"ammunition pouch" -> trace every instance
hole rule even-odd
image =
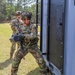
[[[38,43],[38,37],[37,37],[30,39],[30,46],[35,45]]]

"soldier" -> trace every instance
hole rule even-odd
[[[21,33],[26,35],[25,36],[25,37],[22,44],[23,46],[23,52],[20,47],[18,51],[17,49],[17,53],[16,51],[15,55],[13,59],[11,71],[11,75],[17,75],[18,68],[22,58],[25,56],[26,56],[26,53],[27,55],[29,51],[32,55],[33,55],[37,62],[40,68],[40,73],[41,71],[42,75],[47,75],[47,68],[44,60],[42,56],[42,54],[39,48],[37,42],[38,44],[38,36],[36,34],[36,27],[30,23],[30,22],[32,15],[31,13],[27,12],[23,12],[22,15],[22,20],[24,23],[24,24],[19,26],[20,30],[21,28]]]
[[[16,14],[16,19],[12,20],[10,26],[11,24],[12,34],[13,35],[17,33],[17,29],[16,29],[15,25],[19,25],[22,24],[21,15],[21,11],[17,11]],[[16,48],[16,42],[12,42],[11,48],[10,51],[10,59],[12,59],[14,51]],[[17,47],[19,45],[17,42]]]

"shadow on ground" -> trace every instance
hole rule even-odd
[[[0,70],[2,70],[10,65],[12,61],[11,59],[8,59],[4,61],[5,62],[0,63]]]
[[[39,68],[34,69],[36,70],[31,71],[27,74],[25,75],[41,75],[40,70]],[[47,73],[47,75],[51,75],[51,73]]]
[[[25,75],[41,75],[39,69],[39,68],[34,69],[36,70],[31,71],[27,74]]]

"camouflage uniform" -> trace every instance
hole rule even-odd
[[[15,25],[19,25],[18,26],[22,24],[21,20],[15,19],[13,21],[12,19],[10,26],[11,24],[12,34],[12,35],[16,34],[18,32],[15,26]],[[10,56],[12,57],[13,54],[15,49],[16,49],[16,42],[12,42],[11,48],[10,51]],[[17,41],[17,49],[19,45],[19,44]]]
[[[44,72],[45,72],[47,68],[43,58],[42,55],[42,54],[37,44],[38,42],[38,37],[36,35],[36,31],[34,25],[30,25],[26,26],[21,25],[20,28],[21,28],[21,32],[26,35],[25,36],[23,43],[23,54],[21,49],[17,50],[17,52],[15,54],[12,65],[11,71],[11,75],[17,75],[18,68],[22,58],[29,52],[33,55],[36,60],[36,62],[37,62],[39,66],[41,71]]]

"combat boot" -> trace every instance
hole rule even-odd
[[[40,71],[41,75],[47,75],[47,71]]]

